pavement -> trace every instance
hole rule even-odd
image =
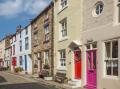
[[[36,81],[33,79],[29,79],[29,78],[14,74],[7,72],[1,72],[0,70],[0,89],[61,89],[54,86],[45,84],[44,84],[41,82]]]
[[[62,84],[52,81],[47,81],[40,78],[35,77],[32,75],[30,75],[26,74],[28,75],[22,74],[14,73],[10,71],[5,71],[7,72],[0,72],[0,80],[1,78],[4,82],[1,82],[0,83],[0,89],[15,89],[19,89],[19,88],[16,88],[17,87],[16,86],[20,86],[25,88],[20,88],[20,89],[71,89],[69,88],[64,86],[64,84]],[[6,85],[5,87],[4,84],[5,83],[5,85],[8,84],[9,88],[6,88]],[[14,86],[15,86],[15,87],[15,88],[10,88],[12,86]],[[75,88],[78,89],[82,89],[80,88]],[[9,82],[5,82],[7,80]],[[2,85],[3,88],[1,88]],[[12,82],[12,85],[11,84]]]

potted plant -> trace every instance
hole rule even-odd
[[[47,64],[45,64],[44,67],[44,69],[50,69],[50,66]]]
[[[36,64],[34,64],[34,68],[38,68],[38,65]]]
[[[48,71],[47,77],[46,75],[44,78],[44,80],[53,80],[53,79],[50,74],[50,70],[49,72],[50,67],[49,64],[45,64],[43,68],[47,71]]]

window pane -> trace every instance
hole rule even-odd
[[[95,43],[93,43],[92,46],[93,48],[97,48],[97,44]]]
[[[114,60],[116,61],[113,61],[113,74],[114,76],[118,76],[118,60]]]
[[[113,41],[112,44],[112,58],[118,58],[118,41]]]
[[[90,45],[85,46],[88,48],[86,49],[90,49]]]
[[[107,75],[112,75],[112,71],[111,73],[112,70],[112,68],[111,65],[112,67],[111,61],[106,61],[106,71]]]
[[[112,43],[108,42],[106,44],[105,42],[106,50],[106,57],[109,58],[110,58],[111,49],[110,51],[111,44]]]

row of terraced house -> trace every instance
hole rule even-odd
[[[18,26],[15,34],[6,36],[5,38],[0,41],[0,66],[9,67],[13,72],[22,71],[21,73],[26,74],[31,74],[47,80],[54,80],[57,82],[66,83],[64,85],[72,88],[83,87],[86,89],[120,89],[120,49],[120,0],[91,0],[93,1],[85,0],[53,0],[44,10],[40,12],[40,14],[33,19],[26,27]]]

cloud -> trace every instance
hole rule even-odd
[[[38,14],[42,9],[43,11],[43,8],[47,6],[48,2],[47,0],[32,0],[34,1],[30,0],[32,1],[25,4],[25,8],[24,9],[26,13],[28,10],[29,14]]]
[[[21,12],[21,8],[20,8],[22,4],[23,3],[19,0],[14,0],[16,1],[10,0],[12,1],[7,0],[7,1],[0,3],[0,16],[12,16],[17,14]]]
[[[32,15],[38,14],[42,9],[43,11],[44,6],[45,8],[51,0],[6,0],[1,2],[0,3],[0,16],[11,17],[12,17],[16,16],[22,13],[26,13]]]

